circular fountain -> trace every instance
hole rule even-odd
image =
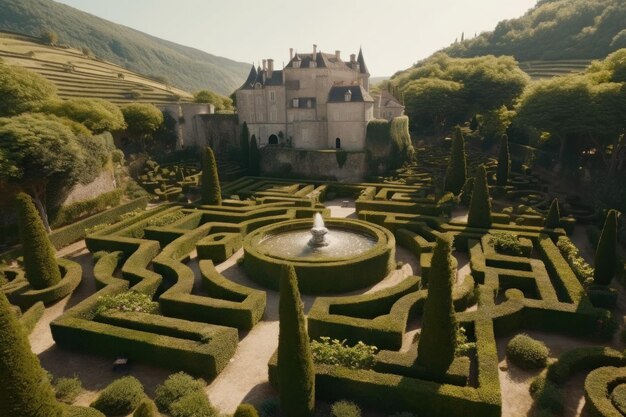
[[[246,236],[244,240],[244,267],[251,278],[261,284],[277,290],[282,266],[286,264],[293,264],[297,272],[300,290],[305,293],[339,293],[367,287],[383,279],[395,266],[395,239],[392,233],[383,227],[359,220],[339,218],[329,218],[324,220],[320,214],[316,213],[312,223],[310,219],[290,220],[266,226],[256,230]]]

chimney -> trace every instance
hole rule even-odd
[[[350,54],[350,63],[355,63],[356,61],[356,54]]]
[[[338,60],[342,59],[340,57],[340,50],[335,50],[335,58]]]
[[[274,60],[272,59],[268,59],[267,62],[267,74],[268,78],[271,78],[273,73],[274,65]]]
[[[317,50],[317,45],[315,44],[313,44],[313,56],[314,60],[316,58]]]
[[[293,53],[294,49],[293,48],[289,48],[290,60],[290,62],[293,58]]]
[[[264,72],[266,69],[266,64],[267,60],[265,59],[263,59],[262,62],[262,68]]]

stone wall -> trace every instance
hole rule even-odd
[[[168,112],[176,121],[177,143],[177,149],[202,145],[199,141],[201,137],[196,129],[194,120],[200,115],[204,115],[214,113],[214,105],[207,103],[183,103],[179,102],[177,103],[158,104],[157,107],[164,112]]]
[[[273,146],[267,146],[261,149],[261,169],[263,174],[315,179],[326,179],[350,182],[359,182],[363,180],[367,171],[367,161],[366,152],[360,151],[356,152],[340,151],[342,155],[338,158],[336,150],[306,150]],[[345,161],[340,168],[341,157],[345,157]]]
[[[210,146],[218,158],[225,159],[232,157],[233,153],[239,149],[239,133],[238,118],[236,114],[203,114],[198,115],[193,118],[194,131],[196,132],[196,145],[201,147]]]
[[[89,200],[97,197],[101,194],[112,191],[117,187],[113,171],[105,169],[95,180],[88,184],[78,184],[74,185],[60,205],[65,206],[73,203],[79,201]]]

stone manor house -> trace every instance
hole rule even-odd
[[[295,148],[312,150],[327,149],[343,149],[353,151],[364,151],[367,123],[376,117],[389,119],[403,115],[404,107],[385,91],[380,96],[372,97],[369,92],[369,73],[361,50],[357,54],[351,54],[349,61],[343,61],[339,50],[332,54],[320,52],[314,44],[312,53],[295,53],[290,47],[290,61],[282,70],[275,70],[273,59],[263,60],[263,65],[257,68],[253,65],[245,82],[236,92],[236,103],[240,124],[247,123],[251,135],[255,135],[261,146],[268,144],[283,144]]]

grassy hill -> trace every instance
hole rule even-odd
[[[493,31],[483,33],[476,37],[452,44],[442,51],[452,57],[471,57],[485,55],[512,55],[519,61],[537,61],[595,59],[601,59],[618,49],[626,47],[626,0],[539,0],[536,5],[521,17],[499,22]]]
[[[1,0],[0,5],[0,30],[12,31],[38,37],[45,28],[58,34],[58,44],[64,44],[80,50],[84,48],[100,59],[112,62],[134,72],[164,79],[173,85],[192,92],[202,89],[209,89],[221,94],[228,95],[242,84],[249,70],[249,65],[209,54],[199,50],[173,43],[97,17],[51,0]]]
[[[105,99],[120,104],[130,101],[142,101],[154,103],[172,102],[179,99],[186,100],[192,97],[190,93],[127,70],[117,65],[87,56],[80,50],[72,48],[60,48],[42,44],[38,39],[12,33],[0,32],[0,58],[4,64],[21,66],[38,73],[56,84],[58,88],[58,95],[63,98],[85,97]]]

